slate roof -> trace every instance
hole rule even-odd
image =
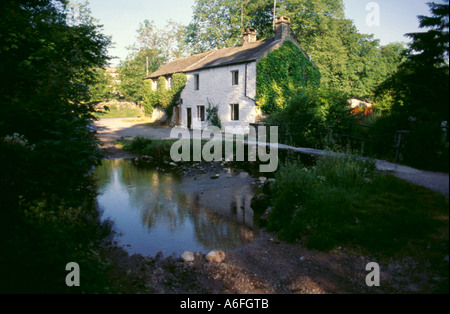
[[[282,41],[280,40],[275,40],[275,36],[244,45],[214,50],[173,61],[165,65],[145,78],[146,79],[156,78],[160,76],[173,74],[190,72],[208,68],[224,66],[254,61],[268,52],[274,47]]]

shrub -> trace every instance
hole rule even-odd
[[[170,160],[170,148],[174,141],[170,140],[164,140],[148,138],[140,137],[136,137],[130,142],[125,142],[123,148],[128,151],[138,154],[143,155],[147,155],[152,157],[158,161]]]
[[[432,212],[448,210],[446,200],[441,196],[437,197],[434,193],[391,176],[375,173],[373,162],[360,160],[350,157],[327,156],[320,158],[314,167],[305,167],[300,164],[292,163],[283,165],[277,174],[271,190],[273,210],[270,215],[268,225],[269,230],[279,232],[281,238],[289,241],[300,240],[311,249],[328,250],[340,245],[354,245],[361,246],[373,252],[393,253],[401,250],[409,241],[418,240],[434,230],[438,223],[431,217]]]
[[[215,106],[208,98],[208,106],[206,109],[206,115],[207,115],[206,119],[209,123],[211,126],[215,126],[219,128],[220,129],[222,128],[221,121],[218,112],[218,106]]]
[[[349,104],[347,103],[348,96],[344,93],[334,89],[322,87],[318,88],[308,88],[302,87],[290,92],[288,105],[283,111],[272,114],[264,121],[268,123],[279,124],[280,141],[286,144],[307,147],[313,147],[323,149],[332,145],[336,146],[339,145],[343,146],[347,143],[346,138],[335,137],[331,137],[332,133],[347,134],[351,133],[351,123],[356,122],[356,117],[350,114]]]

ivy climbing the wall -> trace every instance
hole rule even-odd
[[[321,75],[318,69],[305,55],[298,46],[287,39],[280,48],[275,50],[260,60],[257,66],[257,95],[256,102],[263,112],[267,114],[283,110],[291,97],[299,87],[314,86],[319,88]]]
[[[152,80],[145,80],[146,91],[144,94],[144,107],[146,113],[151,114],[154,108],[158,106],[165,110],[169,117],[171,117],[173,109],[180,97],[181,93],[185,86],[187,81],[187,76],[183,73],[177,73],[172,75],[173,84],[171,88],[166,87],[166,77],[158,77],[158,87],[156,90],[152,90]]]
[[[212,127],[213,126],[217,127],[221,130],[222,126],[220,118],[218,112],[218,106],[214,105],[212,101],[208,98],[208,106],[206,109],[206,113],[207,115],[206,119]]]

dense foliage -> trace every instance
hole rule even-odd
[[[116,88],[116,84],[115,84],[113,79],[110,74],[108,74],[105,68],[97,68],[94,73],[96,78],[95,83],[89,86],[90,98],[92,102],[97,103],[105,102],[113,99],[117,98]]]
[[[154,103],[148,103],[156,100],[151,95],[147,95],[148,89],[147,83],[143,79],[164,64],[168,62],[186,55],[186,46],[184,42],[184,28],[175,22],[169,21],[164,28],[158,30],[153,21],[145,20],[140,26],[137,32],[136,42],[129,48],[130,52],[129,56],[119,66],[119,77],[121,81],[119,88],[120,93],[124,96],[126,100],[143,105],[149,114]]]
[[[377,91],[378,96],[390,99],[392,109],[390,113],[383,116],[379,123],[385,125],[395,125],[396,128],[410,131],[406,136],[404,151],[404,158],[407,163],[414,166],[436,170],[448,170],[448,125],[449,113],[449,66],[448,62],[449,36],[449,9],[448,0],[446,4],[429,3],[432,17],[419,16],[420,27],[429,29],[425,32],[407,34],[412,40],[405,61],[391,77],[381,84]]]
[[[120,83],[119,90],[126,100],[138,104],[144,104],[145,90],[146,88],[144,79],[147,73],[147,57],[148,59],[148,72],[151,73],[160,67],[163,63],[163,59],[157,55],[155,51],[151,49],[146,49],[131,53],[126,60],[122,62],[119,68],[119,75]]]
[[[96,77],[94,69],[105,64],[107,60],[106,51],[110,39],[99,33],[97,26],[84,24],[68,26],[61,8],[47,1],[26,1],[20,4],[15,4],[10,1],[1,5],[2,17],[0,24],[2,37],[0,71],[9,78],[0,87],[2,95],[0,110],[0,134],[2,151],[1,158],[6,171],[2,175],[1,184],[18,193],[57,190],[61,187],[74,187],[85,174],[97,163],[98,151],[91,131],[88,127],[94,111],[90,99],[89,86],[95,82]],[[21,135],[34,147],[31,150],[26,146],[4,140],[5,136],[11,136],[15,133]]]
[[[271,199],[273,208],[268,223],[268,230],[278,231],[282,238],[290,241],[299,240],[307,247],[322,250],[329,250],[339,246],[360,246],[371,252],[393,254],[405,249],[409,242],[418,241],[430,234],[437,228],[445,226],[446,221],[437,221],[437,217],[448,210],[445,198],[426,189],[411,184],[389,175],[376,173],[374,163],[349,157],[333,156],[320,157],[316,164],[308,167],[297,163],[290,163],[282,165],[271,188]]]
[[[66,264],[74,259],[84,264],[85,270],[101,284],[101,265],[92,250],[105,234],[92,198],[93,185],[88,176],[92,168],[97,165],[101,157],[90,124],[94,111],[89,87],[95,84],[98,77],[94,69],[105,66],[108,59],[106,50],[110,42],[109,38],[103,35],[99,26],[85,20],[68,19],[66,1],[26,0],[22,1],[2,1],[0,5],[0,73],[6,78],[0,86],[1,97],[0,112],[0,161],[3,170],[0,179],[0,196],[2,203],[0,214],[0,235],[2,254],[0,269],[1,292],[69,292],[64,282]],[[94,287],[87,282],[83,288],[70,291],[83,292]]]
[[[278,0],[276,16],[284,15],[291,19],[290,27],[292,36],[302,47],[320,69],[322,77],[322,83],[326,86],[347,92],[351,97],[373,100],[373,93],[376,86],[394,72],[401,61],[404,49],[401,44],[391,44],[383,46],[373,36],[359,33],[351,20],[345,18],[343,0]],[[212,49],[233,46],[242,42],[241,36],[243,28],[253,28],[258,31],[258,40],[274,36],[273,27],[273,0],[243,1],[217,0],[211,1],[197,0],[193,9],[193,18],[186,31],[186,39],[192,52],[202,52]]]
[[[289,96],[292,96],[292,91],[301,87],[311,86],[318,87],[320,84],[320,71],[304,54],[295,44],[290,41],[285,41],[282,46],[261,59],[257,66],[257,97],[256,101],[264,113],[269,113],[276,112],[285,109],[287,105]]]
[[[166,111],[169,116],[172,116],[173,110],[180,98],[181,93],[185,86],[187,81],[187,76],[183,73],[176,73],[172,75],[172,87],[167,87],[166,78],[164,77],[158,77],[158,85],[156,90],[152,90],[152,80],[145,80],[144,105],[145,111],[148,113],[152,111],[156,106],[160,107]]]

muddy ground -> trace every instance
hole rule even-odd
[[[442,277],[437,270],[432,269],[429,261],[408,257],[383,262],[369,256],[356,254],[345,248],[339,248],[329,252],[319,252],[306,249],[299,244],[289,244],[279,240],[272,234],[266,233],[255,242],[238,250],[226,252],[226,260],[221,263],[206,262],[204,253],[196,253],[194,262],[185,262],[178,256],[160,256],[146,257],[139,255],[130,256],[120,247],[107,247],[103,252],[103,256],[110,260],[112,267],[110,275],[114,277],[115,287],[126,293],[204,294],[363,294],[448,293],[448,278]],[[364,269],[368,262],[380,262],[380,287],[366,285],[366,276],[370,273]],[[449,262],[442,256],[442,263]]]

